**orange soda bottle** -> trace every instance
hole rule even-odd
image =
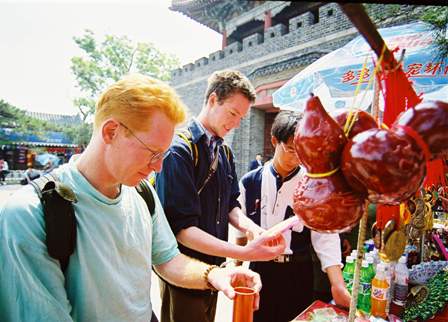
[[[380,262],[377,266],[377,269],[375,277],[372,281],[371,296],[371,314],[376,317],[387,319],[386,309],[387,303],[387,294],[389,287],[389,283],[387,282],[387,278],[384,264]]]

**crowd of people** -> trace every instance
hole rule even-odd
[[[187,109],[173,89],[164,82],[140,74],[129,75],[107,88],[97,101],[92,138],[84,152],[71,158],[70,162],[52,171],[62,183],[74,191],[77,201],[73,205],[77,226],[77,237],[74,251],[65,269],[47,252],[46,223],[40,198],[32,186],[26,185],[7,201],[0,213],[0,321],[155,321],[150,295],[152,267],[159,277],[162,307],[159,315],[162,322],[214,321],[218,290],[230,298],[235,296],[233,287],[241,285],[257,289],[254,321],[288,322],[313,301],[313,277],[312,252],[316,252],[322,270],[329,278],[333,298],[338,305],[348,306],[351,299],[341,276],[341,251],[339,235],[316,233],[299,224],[285,233],[269,234],[265,232],[275,224],[294,215],[291,208],[293,189],[303,172],[292,143],[295,127],[301,116],[291,112],[282,112],[277,115],[271,130],[272,142],[275,152],[272,160],[262,165],[260,155],[249,172],[239,181],[236,174],[233,152],[224,142],[225,136],[239,125],[255,100],[255,90],[249,80],[238,71],[225,70],[213,73],[209,79],[201,112],[179,130],[177,126],[185,121]],[[155,171],[155,186],[148,185],[156,206],[153,214],[134,187]],[[229,223],[240,232],[237,244],[229,240]],[[226,258],[251,262],[250,266],[229,264]]]

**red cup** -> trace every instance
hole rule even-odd
[[[239,286],[234,288],[235,293],[233,309],[233,322],[253,322],[253,310],[256,291],[252,288],[248,287]]]

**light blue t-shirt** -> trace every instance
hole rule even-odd
[[[77,222],[77,242],[75,251],[70,259],[66,274],[66,282],[58,261],[49,257],[45,243],[45,230],[42,206],[32,186],[25,187],[11,196],[0,212],[0,321],[52,322],[77,321],[134,322],[150,320],[152,309],[150,300],[151,266],[165,263],[179,253],[176,240],[169,226],[159,200],[154,192],[156,212],[151,218],[146,203],[133,187],[122,186],[121,194],[115,199],[107,198],[93,187],[77,169],[74,164],[67,164],[56,170],[60,180],[70,186],[76,194],[78,201],[74,206]]]

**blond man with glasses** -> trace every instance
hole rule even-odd
[[[125,77],[105,90],[97,102],[93,134],[89,144],[84,152],[77,158],[54,171],[61,182],[73,190],[77,199],[74,208],[77,225],[77,238],[75,248],[64,274],[58,261],[50,257],[45,242],[45,223],[40,200],[32,187],[28,186],[20,190],[5,204],[0,213],[0,321],[91,322],[100,321],[115,322],[146,322],[151,320],[152,310],[150,295],[152,266],[165,279],[174,285],[199,290],[213,289],[223,291],[230,299],[235,295],[230,282],[242,280],[259,291],[261,284],[258,274],[246,269],[234,268],[224,269],[195,260],[180,253],[176,240],[169,226],[159,200],[151,187],[155,203],[155,211],[151,215],[146,203],[134,188],[152,172],[160,171],[174,134],[175,126],[184,121],[186,112],[185,107],[173,89],[163,82],[141,75],[131,75]]]

